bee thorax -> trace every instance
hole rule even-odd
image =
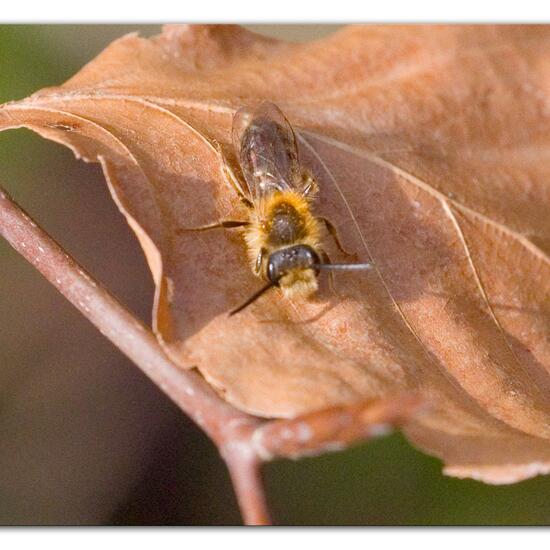
[[[272,216],[267,228],[268,232],[268,239],[271,244],[277,246],[294,243],[304,237],[305,231],[305,223],[303,218],[293,205],[287,202],[282,202],[273,209]]]

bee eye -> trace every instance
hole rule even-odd
[[[308,263],[309,265],[314,264],[316,264],[320,262],[319,257],[313,249],[309,248],[308,247],[307,254]]]
[[[270,257],[268,261],[267,269],[267,273],[268,279],[272,282],[276,282],[278,278],[278,271],[272,257]]]

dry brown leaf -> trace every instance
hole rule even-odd
[[[129,35],[117,40],[62,87],[48,89],[0,109],[1,128],[27,126],[45,137],[63,143],[87,161],[101,161],[116,201],[141,241],[157,284],[155,328],[168,353],[182,366],[195,366],[234,405],[261,416],[289,417],[326,406],[418,389],[435,402],[434,409],[408,429],[408,436],[423,449],[444,459],[447,473],[501,484],[550,471],[550,258],[550,26],[351,26],[322,41],[293,45],[260,37],[234,26],[170,26],[152,40]],[[233,191],[223,181],[213,139],[229,145],[233,112],[266,98],[277,103],[298,131],[301,157],[321,183],[318,211],[333,220],[345,245],[362,261],[375,260],[373,272],[337,274],[338,297],[325,288],[314,300],[288,302],[274,291],[234,318],[226,313],[259,286],[250,271],[242,239],[235,230],[176,234],[177,229],[236,215],[241,207]]]

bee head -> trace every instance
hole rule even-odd
[[[286,297],[298,296],[307,297],[316,291],[318,287],[317,278],[321,270],[334,270],[357,271],[369,270],[373,268],[373,262],[358,264],[341,264],[321,263],[318,255],[311,246],[300,244],[278,250],[270,254],[267,261],[267,283],[238,307],[232,310],[229,315],[234,315],[255,301],[267,291],[275,286],[280,287]]]
[[[308,270],[312,270],[316,276],[319,271],[312,266],[320,263],[319,257],[312,247],[302,244],[281,249],[274,252],[269,256],[267,266],[267,277],[271,283],[276,284],[283,283],[283,286],[289,286],[284,284],[286,278],[296,279],[296,274],[303,273]],[[309,271],[309,278],[313,274]]]

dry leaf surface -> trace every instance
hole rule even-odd
[[[117,40],[62,87],[46,89],[0,109],[0,128],[26,127],[68,146],[85,161],[101,161],[115,200],[140,239],[156,282],[155,330],[171,357],[184,367],[197,366],[209,382],[236,406],[258,415],[288,417],[327,406],[410,390],[421,391],[435,406],[407,430],[408,436],[421,448],[444,459],[448,474],[503,484],[550,471],[550,53],[550,26],[381,26],[349,27],[326,39],[306,44],[290,44],[263,38],[233,26],[167,26],[159,37],[144,39],[132,34]],[[375,260],[375,271],[337,274],[335,295],[325,284],[315,300],[288,301],[275,291],[232,319],[226,313],[259,286],[250,270],[239,231],[177,232],[184,228],[242,214],[238,199],[221,177],[221,162],[212,140],[229,146],[232,115],[241,105],[254,105],[265,98],[278,104],[297,130],[302,162],[314,172],[322,187],[316,211],[333,221],[346,248],[361,261]],[[346,261],[344,257],[328,242],[332,259]]]

